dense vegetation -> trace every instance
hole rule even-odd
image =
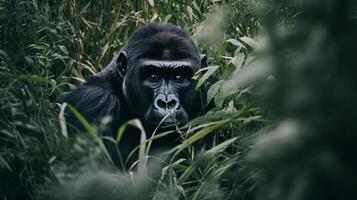
[[[306,0],[276,1],[232,0],[223,1],[211,0],[163,0],[117,1],[113,0],[93,1],[59,0],[48,1],[36,0],[0,0],[0,199],[229,199],[353,199],[356,195],[357,162],[356,119],[357,107],[355,103],[357,87],[356,70],[357,62],[354,56],[357,44],[356,31],[356,3],[352,0]],[[87,131],[78,134],[70,132],[63,118],[64,106],[56,103],[57,99],[83,82],[85,78],[103,69],[110,61],[114,53],[123,46],[132,32],[141,26],[151,22],[164,22],[175,24],[190,32],[201,51],[209,56],[209,67],[195,75],[200,88],[211,74],[219,77],[219,81],[210,87],[207,100],[213,100],[216,106],[201,117],[194,119],[181,130],[183,139],[182,144],[170,150],[175,155],[182,151],[179,156],[166,158],[170,162],[163,162],[155,158],[169,156],[163,152],[158,156],[146,153],[138,155],[140,164],[127,171],[118,171],[111,163],[99,137],[95,134],[98,127],[85,126]],[[211,148],[203,150],[192,149],[191,145],[209,134],[216,136],[216,144]],[[135,120],[128,125],[140,126]],[[149,157],[152,162],[143,162]]]

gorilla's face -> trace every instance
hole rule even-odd
[[[201,109],[200,97],[199,93],[195,90],[196,81],[192,79],[193,74],[199,69],[199,66],[193,61],[189,59],[181,60],[166,60],[146,59],[138,59],[131,73],[127,73],[124,83],[124,91],[126,97],[130,103],[131,109],[144,123],[145,127],[151,130],[157,128],[172,128],[176,125],[180,125],[184,124],[190,119],[197,115]]]
[[[145,96],[151,103],[144,116],[144,123],[153,126],[157,126],[162,119],[166,117],[161,127],[170,126],[177,124],[183,124],[187,122],[193,113],[187,113],[198,109],[191,106],[197,105],[198,96],[195,90],[195,82],[192,78],[194,71],[193,63],[188,61],[167,61],[149,60],[145,59],[140,61],[139,68],[139,77],[144,91],[147,91]]]
[[[153,130],[159,126],[162,128],[183,124],[197,115],[202,109],[201,99],[206,98],[200,96],[199,92],[195,90],[196,81],[192,79],[193,74],[199,70],[202,66],[206,66],[205,57],[201,58],[195,45],[186,33],[172,26],[159,26],[155,29],[143,29],[132,36],[128,43],[122,50],[117,59],[117,67],[119,75],[123,80],[123,92],[133,114],[143,122],[146,129]]]

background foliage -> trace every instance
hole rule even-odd
[[[356,43],[356,3],[352,0],[251,1],[247,0],[172,0],[156,1],[152,0],[122,1],[109,0],[97,1],[62,0],[0,0],[0,199],[320,199],[355,198],[356,159],[355,130],[357,108],[354,104],[356,87],[354,54]],[[140,163],[128,171],[119,171],[113,167],[101,145],[101,140],[94,134],[97,127],[88,127],[86,133],[77,134],[67,133],[61,105],[55,103],[58,98],[85,81],[85,78],[103,69],[110,61],[114,53],[124,45],[131,33],[141,26],[151,22],[162,22],[175,24],[190,32],[201,51],[209,55],[209,67],[196,75],[198,86],[203,85],[209,76],[215,74],[220,80],[209,88],[208,99],[215,102],[216,107],[204,116],[194,119],[182,130],[183,142],[170,150],[175,153],[184,152],[183,157],[168,157],[169,162],[163,162],[154,155],[146,153],[139,156]],[[191,145],[208,135],[216,135],[216,142],[211,148],[200,151],[192,149]],[[147,165],[142,161],[149,157],[154,160]],[[136,120],[128,124],[140,127]]]

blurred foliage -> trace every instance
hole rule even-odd
[[[356,186],[357,168],[356,123],[355,115],[357,108],[354,104],[356,99],[357,83],[355,78],[357,62],[355,56],[355,51],[357,43],[356,8],[356,1],[350,0],[343,1],[337,0],[324,1],[320,0],[313,1],[290,1],[296,16],[293,30],[277,28],[274,16],[277,16],[276,9],[264,14],[265,23],[272,42],[270,54],[272,59],[271,66],[275,81],[274,86],[268,94],[268,103],[272,109],[274,118],[279,121],[276,127],[257,140],[256,146],[258,151],[254,153],[260,173],[260,183],[258,199],[352,199],[356,198]],[[277,1],[273,6],[278,7],[284,6],[284,1]]]
[[[354,77],[356,62],[353,56],[356,43],[356,3],[351,0],[313,0],[267,0],[263,1],[243,0],[176,0],[98,1],[60,0],[0,0],[0,199],[246,199],[337,199],[354,197],[356,170],[355,120],[356,106],[354,106],[356,81]],[[87,126],[87,131],[79,134],[67,133],[66,124],[63,120],[63,106],[55,103],[56,99],[85,81],[87,77],[103,69],[136,29],[149,22],[161,22],[175,24],[190,32],[201,51],[209,56],[209,67],[195,74],[199,87],[205,86],[207,78],[214,75],[220,79],[209,88],[207,99],[214,101],[216,107],[182,127],[182,143],[170,150],[171,154],[152,155],[149,151],[151,138],[138,148],[140,153],[138,163],[128,170],[119,171],[111,163],[101,145],[101,140],[95,134],[97,127]],[[210,134],[215,136],[215,143],[208,149],[196,150],[191,146]],[[141,127],[139,121],[133,120],[122,126]],[[159,137],[169,133],[159,133]]]

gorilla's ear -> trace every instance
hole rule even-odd
[[[123,79],[127,71],[127,55],[125,51],[120,51],[120,52],[117,58],[116,63],[117,68],[119,76]]]
[[[200,55],[201,59],[201,68],[203,68],[208,67],[207,60],[207,56],[204,54],[202,54]]]

